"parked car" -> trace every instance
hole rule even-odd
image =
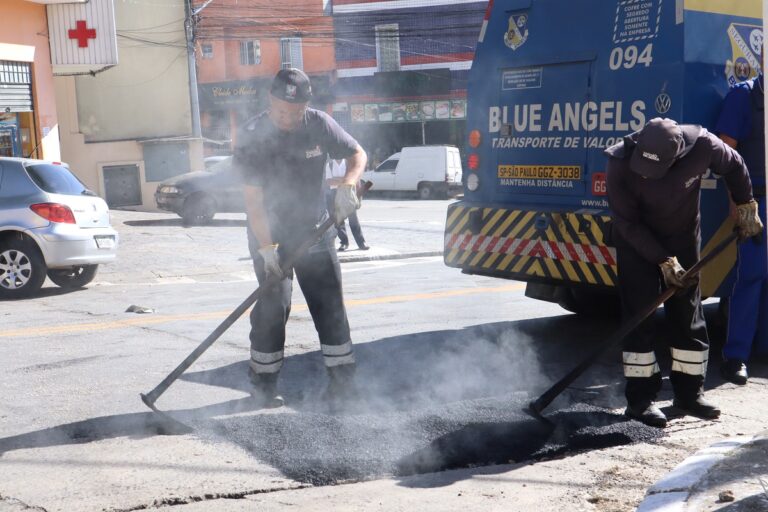
[[[397,191],[401,192],[412,191],[417,192],[421,199],[430,199],[438,197],[447,197],[449,193],[461,190],[462,184],[462,168],[459,150],[453,146],[426,146],[404,147],[401,152],[393,154],[383,162],[374,170],[364,173],[363,179],[372,181],[374,191]]]
[[[158,185],[155,194],[156,203],[159,209],[172,212],[182,217],[185,223],[189,225],[209,223],[217,213],[239,213],[245,211],[242,187],[232,168],[232,157],[228,157],[204,171],[187,173],[164,181]]]
[[[90,190],[71,172],[66,164],[32,159],[0,157],[0,298],[17,298],[31,296],[40,289],[47,275],[57,285],[66,288],[82,287],[94,279],[99,264],[115,261],[119,234],[111,227],[107,203]]]

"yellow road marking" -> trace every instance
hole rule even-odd
[[[49,326],[45,327],[16,329],[0,332],[0,338],[14,338],[78,333],[82,332],[103,331],[135,326],[146,326],[179,321],[221,319],[229,315],[232,311],[219,311],[217,312],[205,312],[190,314],[142,316],[143,317],[111,321]],[[344,302],[347,307],[363,306],[380,304],[426,300],[475,295],[486,293],[498,293],[521,290],[525,288],[525,283],[514,283],[501,286],[458,289],[427,293],[422,293],[376,297],[368,299],[352,299]],[[302,311],[307,310],[306,303],[292,306],[292,311]]]

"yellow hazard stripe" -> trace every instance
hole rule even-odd
[[[702,270],[701,277],[701,294],[706,297],[714,296],[733,267],[736,261],[736,244],[733,244],[724,250],[721,254],[717,256]],[[702,256],[707,255],[714,247],[725,239],[733,230],[734,226],[733,222],[729,218],[720,227],[707,243],[702,251]]]
[[[686,10],[728,15],[760,19],[762,18],[762,4],[761,0],[685,0],[684,7]]]

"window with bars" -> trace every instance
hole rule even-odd
[[[376,39],[376,46],[377,66],[379,71],[396,71],[400,70],[399,24],[375,25]]]
[[[4,61],[0,60],[0,83],[11,84],[31,84],[31,67],[29,63],[25,62]]]
[[[205,59],[213,59],[214,55],[213,45],[211,44],[201,44],[201,48],[202,58]]]
[[[281,69],[292,68],[303,69],[302,40],[298,37],[291,38],[281,38],[280,42],[281,58]]]
[[[249,41],[240,41],[240,65],[257,65],[261,63],[261,49],[259,40],[253,40]]]

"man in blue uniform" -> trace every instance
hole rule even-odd
[[[324,397],[335,402],[349,398],[355,366],[349,326],[342,296],[341,272],[337,255],[333,247],[334,233],[329,232],[294,264],[293,269],[281,269],[281,260],[296,250],[328,216],[324,195],[325,164],[328,158],[346,159],[347,169],[335,195],[334,212],[336,222],[340,223],[361,205],[356,192],[356,185],[365,168],[366,156],[359,144],[324,112],[309,108],[311,89],[309,78],[299,69],[283,69],[276,75],[271,86],[269,110],[247,121],[238,133],[233,165],[242,177],[248,221],[249,246],[258,280],[261,284],[268,278],[279,279],[254,306],[251,315],[251,356],[249,374],[254,385],[253,396],[262,407],[278,407],[284,402],[277,392],[277,378],[284,359],[285,327],[290,312],[293,277],[295,273],[317,330],[330,381]]]
[[[768,240],[764,229],[761,238],[739,245],[736,279],[730,300],[727,337],[723,352],[722,376],[728,381],[744,386],[748,379],[747,362],[754,346],[756,351],[768,354]],[[726,98],[716,128],[722,140],[731,147],[737,149],[744,159],[749,170],[755,198],[758,202],[760,215],[764,225],[766,221],[766,209],[765,188],[766,182],[764,128],[764,80],[762,71],[757,78],[733,86]]]
[[[671,329],[672,366],[670,380],[673,386],[675,407],[695,416],[708,419],[718,418],[719,408],[703,399],[703,385],[707,367],[709,340],[702,309],[698,279],[683,279],[685,268],[693,265],[700,257],[700,198],[701,176],[709,169],[723,177],[740,214],[737,224],[741,237],[753,236],[762,229],[753,198],[747,168],[739,154],[700,126],[679,124],[669,119],[654,118],[639,131],[624,137],[622,142],[605,150],[610,157],[607,166],[608,197],[613,219],[612,241],[617,250],[618,284],[624,317],[629,318],[643,310],[657,298],[664,287],[675,287],[681,290],[666,302],[667,319]],[[626,379],[627,416],[653,426],[664,427],[668,418],[654,403],[662,382],[661,373],[654,350],[655,338],[652,321],[648,318],[626,338],[623,353],[624,372]]]

